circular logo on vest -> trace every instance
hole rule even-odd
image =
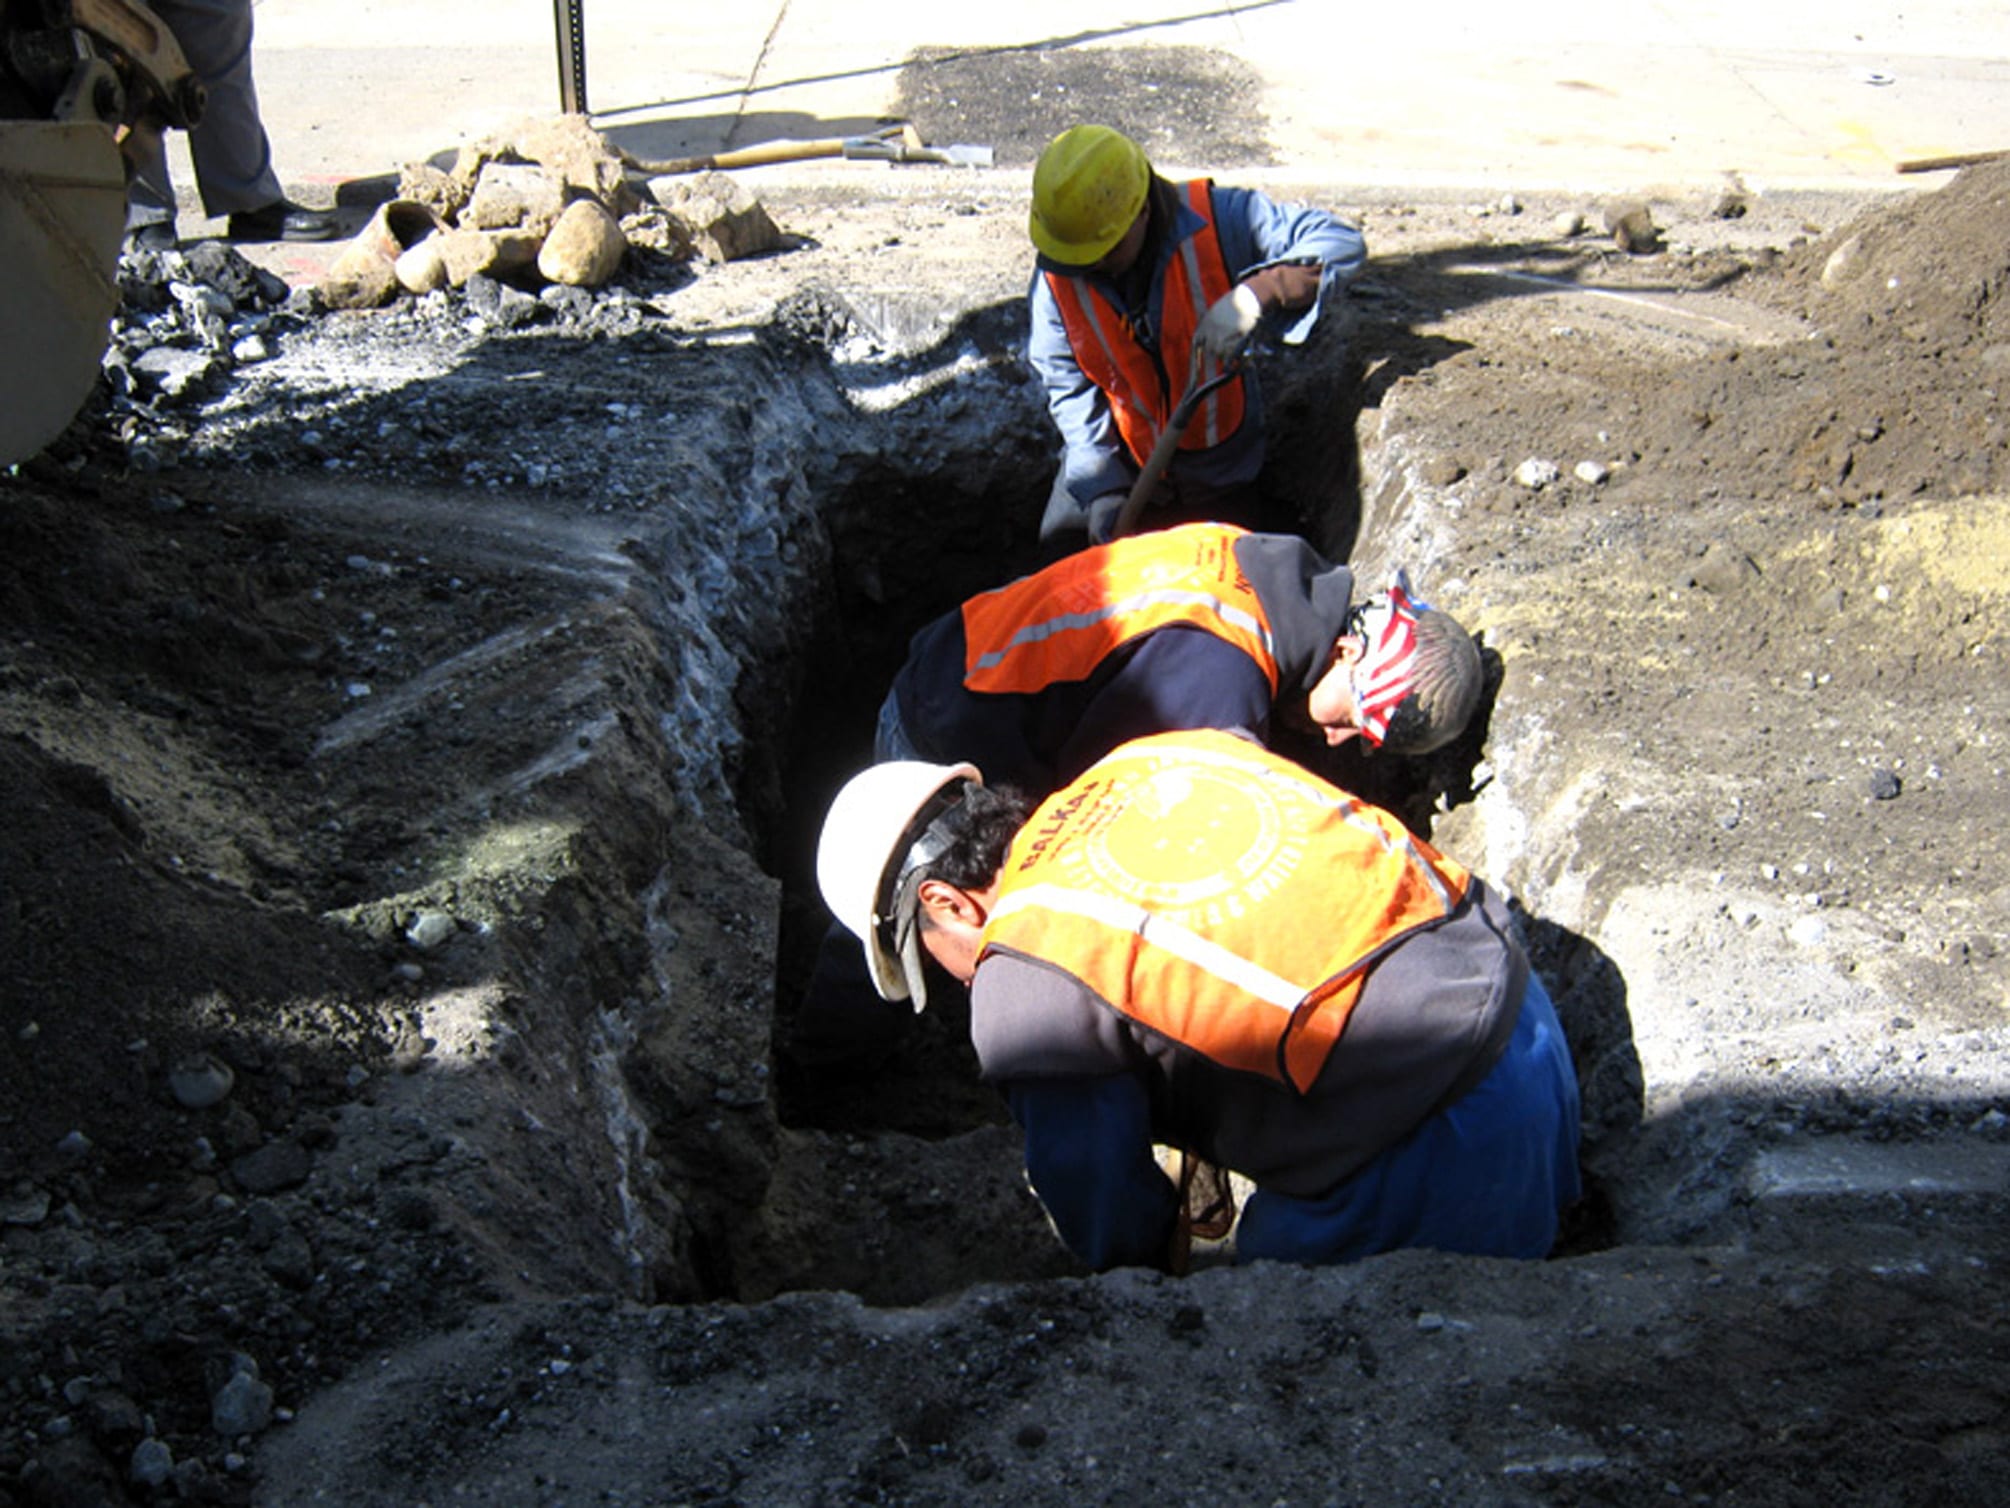
[[[1086,866],[1109,892],[1160,911],[1186,911],[1206,906],[1236,915],[1285,884],[1304,855],[1306,822],[1288,820],[1277,790],[1244,774],[1183,764],[1147,771],[1116,795],[1123,803],[1114,818],[1096,826],[1068,856],[1070,862]]]

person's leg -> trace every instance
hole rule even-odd
[[[922,760],[927,757],[920,753],[907,733],[901,717],[896,694],[890,689],[882,703],[875,731],[874,757],[877,762]]]
[[[135,171],[127,189],[127,230],[129,234],[149,226],[173,226],[178,212],[163,135],[150,132],[131,153]]]
[[[1566,1042],[1544,987],[1532,975],[1515,1030],[1501,1059],[1482,1082],[1328,1194],[1299,1199],[1259,1189],[1246,1203],[1236,1237],[1237,1260],[1268,1258],[1311,1263],[1353,1261],[1380,1251],[1421,1247],[1471,1254],[1539,1258],[1555,1241],[1560,1211],[1578,1197],[1579,1091]]]
[[[283,190],[271,162],[270,144],[261,120],[252,67],[253,16],[250,0],[161,0],[152,7],[173,31],[191,68],[203,81],[208,96],[204,112],[189,137],[198,188],[206,214],[215,217],[272,206],[283,198]]]

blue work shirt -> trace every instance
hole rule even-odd
[[[1062,438],[1061,482],[1084,508],[1097,497],[1129,490],[1140,469],[1125,449],[1106,395],[1085,375],[1072,350],[1060,310],[1046,282],[1046,272],[1080,276],[1082,269],[1059,266],[1040,258],[1029,292],[1029,360],[1045,386],[1049,409]],[[1366,258],[1365,242],[1357,229],[1323,210],[1279,204],[1257,191],[1216,185],[1212,190],[1217,234],[1231,279],[1239,282],[1251,273],[1276,264],[1317,263],[1321,268],[1320,292],[1311,305],[1294,315],[1278,336],[1288,346],[1303,343],[1334,290],[1358,273]],[[1245,368],[1245,420],[1221,445],[1176,454],[1170,476],[1220,490],[1254,481],[1264,458],[1261,400],[1253,372]],[[1162,318],[1166,270],[1182,244],[1202,229],[1202,219],[1182,200],[1177,204],[1172,234],[1158,238],[1146,309],[1134,322],[1142,340],[1154,349]],[[1120,309],[1125,303],[1115,280],[1095,274],[1090,280]],[[1172,382],[1182,382],[1185,374],[1171,374]]]

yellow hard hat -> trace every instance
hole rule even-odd
[[[1151,166],[1142,148],[1123,134],[1105,126],[1079,125],[1062,132],[1044,149],[1034,171],[1028,234],[1040,253],[1063,265],[1086,266],[1099,260],[1124,237],[1145,204],[1151,175]]]

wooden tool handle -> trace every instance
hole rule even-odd
[[[839,156],[845,147],[843,137],[800,141],[776,141],[705,156],[653,161],[627,159],[629,166],[640,172],[655,175],[674,175]]]
[[[1895,166],[1898,173],[1912,173],[1934,171],[1971,165],[1995,159],[2010,154],[2010,149],[1991,150],[1899,161]]]

